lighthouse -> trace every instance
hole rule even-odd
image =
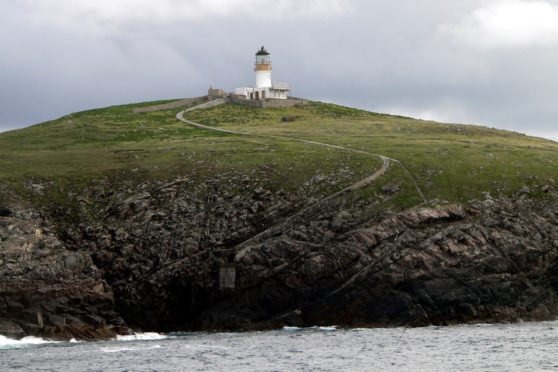
[[[284,100],[288,99],[291,89],[289,84],[283,83],[275,83],[272,79],[272,65],[270,53],[262,46],[256,53],[255,58],[254,71],[256,75],[256,83],[254,87],[247,87],[237,88],[235,92],[236,96],[244,99],[261,101],[264,100]]]
[[[270,53],[266,51],[263,45],[260,50],[256,54],[256,58],[254,70],[256,74],[256,88],[272,88],[272,67]]]

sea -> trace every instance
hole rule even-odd
[[[558,321],[548,322],[415,328],[367,329],[339,329],[335,327],[289,328],[273,331],[228,333],[175,333],[167,334],[143,333],[100,342],[57,342],[28,337],[18,341],[0,337],[0,371],[248,371],[512,371],[558,371]]]

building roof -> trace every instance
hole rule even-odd
[[[276,82],[272,83],[272,89],[277,90],[281,90],[290,91],[291,89],[289,84],[287,83],[274,83]]]
[[[262,55],[269,55],[270,53],[265,50],[264,46],[262,46],[260,50],[256,53],[257,56]]]

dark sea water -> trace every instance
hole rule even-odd
[[[201,333],[161,335],[155,334],[141,334],[104,342],[48,342],[33,338],[16,341],[0,337],[0,370],[5,371],[237,371],[348,371],[531,371],[558,370],[558,322],[541,322],[506,325],[486,325],[416,328],[340,330],[333,327],[305,329],[289,328],[277,331],[238,333]]]

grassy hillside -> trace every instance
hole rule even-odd
[[[132,108],[155,103],[143,103],[80,112],[38,125],[0,134],[0,182],[17,186],[30,180],[50,180],[83,184],[93,179],[118,173],[163,179],[184,175],[201,180],[227,172],[256,175],[271,189],[300,189],[308,186],[310,180],[334,174],[342,181],[320,185],[319,193],[325,195],[364,178],[380,167],[382,161],[377,157],[280,139],[266,138],[270,134],[323,142],[385,155],[398,160],[413,174],[428,199],[460,201],[481,197],[486,190],[495,196],[510,195],[527,185],[537,194],[541,186],[558,181],[558,143],[515,133],[468,125],[451,125],[368,112],[329,104],[317,103],[299,107],[275,109],[259,109],[229,104],[188,113],[186,118],[203,124],[253,133],[250,137],[224,134],[190,127],[174,118],[179,109],[137,114],[132,113]],[[362,194],[374,195],[385,185],[396,185],[401,190],[394,199],[401,208],[417,204],[420,200],[408,175],[401,165],[393,164],[386,176]],[[282,122],[284,116],[293,121]]]

